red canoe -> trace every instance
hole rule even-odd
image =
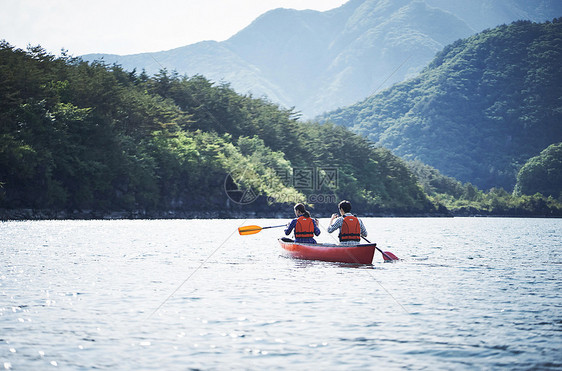
[[[311,260],[317,260],[333,262],[364,264],[371,264],[374,255],[376,244],[361,244],[353,246],[345,246],[333,244],[315,244],[288,242],[278,239],[281,246],[292,258]]]

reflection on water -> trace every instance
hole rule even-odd
[[[242,224],[277,225],[286,221],[272,220],[246,220],[68,221],[10,222],[0,223],[0,369],[42,369],[55,366],[67,369],[113,368],[124,369],[317,369],[404,368],[417,369],[562,368],[562,310],[560,266],[562,259],[561,219],[431,218],[365,218],[371,241],[403,259],[386,265],[378,251],[371,266],[293,260],[284,256],[276,240],[280,230],[265,230],[256,235],[240,236],[234,232]],[[332,241],[324,230],[318,241]]]

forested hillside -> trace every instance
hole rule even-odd
[[[516,194],[523,194],[530,195],[538,193],[556,198],[562,199],[562,143],[556,143],[547,148],[538,155],[528,160],[520,170],[517,176],[517,183],[515,189]]]
[[[419,76],[375,95],[357,104],[326,114],[321,120],[334,122],[366,136],[378,145],[391,149],[396,154],[406,159],[417,160],[435,167],[445,175],[474,184],[482,189],[501,187],[509,191],[513,189],[519,169],[529,158],[537,155],[550,144],[562,141],[562,19],[540,24],[524,21],[498,27],[456,42],[446,47]]]
[[[343,198],[351,199],[357,212],[430,213],[436,210],[403,162],[387,150],[373,147],[367,140],[339,126],[302,123],[297,120],[293,111],[283,109],[265,100],[236,94],[228,85],[215,85],[199,75],[190,78],[163,70],[153,76],[99,63],[91,64],[70,56],[54,57],[38,47],[23,51],[3,41],[0,47],[0,208],[9,209],[24,208],[62,210],[79,213],[85,210],[146,212],[153,211],[217,211],[226,216],[239,212],[282,210],[291,213],[290,204],[300,200],[312,202],[317,210],[334,210],[334,203]],[[250,190],[258,197],[243,205],[226,192],[233,189]],[[309,170],[315,177],[309,185],[293,177],[298,170]],[[334,176],[319,185],[318,178],[330,170]]]

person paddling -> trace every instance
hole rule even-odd
[[[310,214],[302,203],[297,203],[294,207],[296,218],[290,222],[285,230],[285,234],[288,235],[294,230],[295,239],[294,240],[295,242],[310,243],[316,243],[314,235],[318,236],[320,233],[318,226],[318,220],[312,219]]]
[[[340,228],[339,239],[341,245],[352,245],[359,244],[362,236],[367,238],[367,231],[362,221],[351,213],[351,202],[344,200],[338,204],[340,215],[336,214],[333,214],[328,227],[327,230],[330,233]]]

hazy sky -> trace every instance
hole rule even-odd
[[[347,0],[0,0],[0,38],[19,48],[24,48],[29,44],[40,45],[52,54],[58,54],[62,48],[66,49],[74,56],[95,52],[125,54],[166,50],[205,40],[223,41],[248,25],[256,18],[268,10],[277,8],[312,9],[323,11],[335,8],[347,2]]]

